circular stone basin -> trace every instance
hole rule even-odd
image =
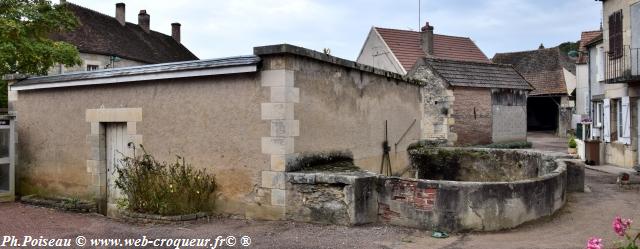
[[[436,228],[448,231],[492,231],[513,228],[525,222],[553,214],[563,206],[566,200],[567,178],[567,161],[571,161],[566,154],[521,150],[475,149],[463,148],[418,148],[409,150],[409,157],[419,179],[392,177],[382,177],[378,190],[379,214],[384,222],[394,224],[429,229]]]

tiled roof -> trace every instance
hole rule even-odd
[[[521,73],[532,85],[536,87],[536,90],[532,91],[530,95],[534,96],[537,95],[566,95],[567,93],[566,84],[557,84],[561,81],[564,82],[564,70],[558,70],[554,71],[547,71],[539,73]]]
[[[562,53],[558,47],[553,48],[541,49],[528,51],[505,53],[499,53],[494,56],[493,62],[503,64],[510,64],[532,84],[535,89],[530,95],[567,95],[566,81],[564,77],[563,68],[575,74],[575,61],[570,58],[567,54]]]
[[[420,64],[424,64],[428,65],[432,68],[452,86],[467,87],[493,88],[506,89],[512,89],[533,90],[533,87],[510,65],[499,64],[449,60],[425,58]]]
[[[148,63],[162,63],[193,60],[199,59],[180,43],[176,41],[170,36],[154,31],[147,33],[140,26],[127,22],[123,27],[115,18],[75,4],[67,3],[66,6],[75,14],[81,25],[71,32],[51,34],[51,38],[55,40],[65,41],[76,46],[80,52],[107,55],[112,55],[127,59]]]
[[[602,34],[602,31],[598,30],[596,31],[588,31],[582,32],[581,36],[580,45],[579,51],[581,52],[576,63],[579,64],[583,64],[587,63],[588,55],[585,54],[587,51],[586,45],[595,38]]]
[[[412,69],[417,60],[426,56],[421,47],[421,33],[414,31],[391,29],[375,27],[375,29],[386,43],[407,72]],[[469,61],[489,63],[491,62],[481,50],[476,45],[470,38],[434,34],[434,57],[440,59]]]

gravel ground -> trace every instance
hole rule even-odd
[[[611,246],[616,237],[611,228],[611,221],[616,214],[640,220],[640,198],[638,186],[624,190],[618,188],[615,184],[615,176],[604,173],[588,170],[587,175],[587,183],[591,192],[570,194],[567,205],[556,215],[520,227],[509,231],[489,233],[456,234],[447,239],[432,239],[428,231],[396,227],[374,225],[348,228],[341,226],[308,224],[292,222],[252,221],[220,218],[183,224],[165,225],[140,225],[124,223],[94,214],[78,214],[31,206],[18,203],[8,203],[0,204],[0,236],[12,235],[20,237],[26,235],[50,238],[75,238],[80,235],[90,238],[119,238],[123,239],[140,238],[144,235],[150,238],[214,238],[219,235],[250,236],[252,241],[250,248],[449,248],[525,248],[529,249],[544,248],[584,248],[587,239],[593,235],[604,236],[607,245]],[[239,243],[233,248],[243,248]]]

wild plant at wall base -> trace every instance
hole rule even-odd
[[[210,212],[213,208],[213,194],[216,190],[215,177],[204,169],[198,169],[187,163],[183,157],[177,155],[174,163],[160,162],[151,155],[140,145],[141,154],[136,155],[135,150],[133,156],[125,156],[121,161],[121,165],[116,167],[118,175],[115,184],[122,192],[126,200],[118,200],[118,206],[134,212],[164,215],[174,215],[189,214],[199,212]]]

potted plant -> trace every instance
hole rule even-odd
[[[577,142],[576,142],[574,137],[573,136],[569,139],[568,146],[568,153],[571,154],[576,154],[577,152]]]

